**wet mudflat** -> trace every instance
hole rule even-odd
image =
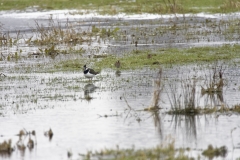
[[[163,66],[163,79],[164,85],[159,104],[161,109],[157,112],[142,111],[152,103],[154,87],[153,82],[157,77],[158,69],[151,69],[148,65],[140,70],[127,70],[105,69],[90,82],[83,76],[82,67],[71,71],[44,73],[45,66],[49,66],[65,59],[72,59],[87,55],[91,57],[97,54],[115,54],[120,55],[133,50],[168,48],[169,47],[192,47],[200,45],[217,45],[238,43],[238,30],[233,29],[231,38],[228,34],[216,34],[229,31],[226,25],[231,25],[226,16],[222,18],[210,17],[187,17],[189,23],[184,23],[184,17],[173,21],[176,17],[165,17],[154,20],[145,20],[138,18],[117,19],[100,17],[95,20],[92,15],[88,21],[83,23],[82,29],[87,31],[95,22],[99,28],[108,27],[114,31],[117,27],[116,34],[119,36],[102,38],[98,36],[92,36],[93,42],[88,46],[89,41],[74,46],[78,49],[82,47],[86,50],[82,54],[65,55],[59,54],[53,57],[42,54],[36,54],[39,49],[46,47],[26,44],[20,41],[28,40],[31,36],[30,27],[23,23],[24,37],[19,38],[19,42],[12,46],[6,45],[1,47],[2,56],[1,67],[0,88],[1,95],[0,122],[2,127],[1,136],[1,142],[11,139],[14,150],[11,154],[0,155],[5,159],[68,159],[67,153],[72,153],[72,159],[81,159],[81,154],[86,154],[87,150],[93,151],[105,148],[114,148],[118,145],[121,148],[150,148],[174,139],[176,148],[189,148],[193,151],[188,154],[196,158],[210,144],[217,147],[226,146],[228,150],[227,159],[235,159],[240,157],[239,150],[239,124],[240,120],[238,112],[229,111],[195,115],[167,114],[171,107],[173,93],[171,83],[180,88],[188,80],[196,80],[196,106],[221,109],[222,105],[228,108],[239,105],[239,70],[238,59],[226,63],[220,62],[216,64],[211,63],[180,65],[173,66],[169,65]],[[222,94],[201,94],[201,86],[206,87],[209,82],[205,80],[213,76],[213,67],[224,66],[224,84]],[[9,36],[14,37],[20,28],[11,29],[11,14],[6,18],[4,13],[0,19],[7,20],[3,29],[3,33],[9,32]],[[45,17],[41,14],[37,19],[42,16],[42,23],[47,26],[49,19],[49,14]],[[21,136],[17,135],[21,129],[26,133],[36,131],[36,135],[28,134]],[[67,50],[67,45],[56,44],[59,50]],[[14,57],[14,52],[21,50],[21,58]],[[34,142],[34,147],[27,147],[30,137]],[[29,19],[22,18],[31,24],[35,25],[29,14]],[[25,150],[19,147],[20,142],[26,145]],[[53,130],[53,136],[49,136],[49,129]],[[58,21],[64,24],[66,22],[59,17]],[[83,62],[87,63],[91,62],[91,58]],[[74,23],[81,20],[71,19]],[[157,27],[162,27],[158,33]],[[205,35],[197,34],[203,31]],[[220,26],[214,27],[217,22]],[[168,28],[177,27],[174,30]],[[178,92],[179,88],[173,91]],[[184,25],[188,27],[182,29]],[[10,60],[6,60],[9,55]]]

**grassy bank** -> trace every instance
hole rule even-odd
[[[115,69],[115,64],[119,59],[120,63],[120,70],[138,69],[144,67],[157,68],[161,65],[175,65],[179,64],[181,65],[200,62],[215,62],[219,60],[229,60],[233,59],[240,58],[240,54],[238,54],[240,51],[240,45],[225,45],[220,47],[196,47],[188,49],[164,49],[156,51],[135,51],[128,53],[121,57],[114,56],[112,55],[101,58],[91,58],[93,59],[85,58],[77,59],[58,62],[54,65],[54,71],[68,71],[77,70],[85,64],[92,63],[96,69],[100,70],[104,68],[110,68]]]
[[[80,0],[82,1],[76,0],[38,0],[34,1],[30,0],[0,0],[0,10],[8,10],[12,9],[23,10],[28,7],[33,6],[38,6],[39,9],[90,9],[94,9],[100,11],[103,13],[111,14],[115,14],[119,12],[134,13],[141,13],[145,12],[150,13],[156,13],[160,14],[169,13],[185,13],[208,12],[214,13],[219,12],[229,12],[238,11],[240,5],[238,0],[194,0],[196,1],[188,0],[146,0],[122,0],[124,1],[117,0],[111,1],[113,0]]]
[[[240,55],[237,53],[240,52],[240,46],[238,45],[230,46],[232,45],[225,45],[221,47],[196,47],[188,49],[167,49],[156,51],[135,51],[120,58],[113,56],[108,57],[96,62],[95,65],[99,68],[115,68],[114,64],[118,59],[121,63],[121,69],[135,69],[147,66],[154,68],[158,67],[160,65],[186,64],[198,62],[213,62],[219,60],[228,60],[236,58],[240,58]]]

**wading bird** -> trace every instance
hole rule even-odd
[[[115,62],[115,66],[116,68],[120,68],[121,66],[120,61],[119,60]]]
[[[91,80],[92,80],[92,78],[96,75],[100,73],[98,72],[97,72],[90,68],[87,68],[85,64],[84,66],[84,71],[83,72],[85,77]]]

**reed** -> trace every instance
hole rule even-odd
[[[153,94],[150,106],[144,110],[155,110],[159,108],[159,102],[161,97],[160,96],[163,89],[162,76],[162,68],[159,68],[159,72],[158,70],[156,79],[153,80],[153,84],[154,86],[153,90]]]
[[[223,65],[223,64],[218,65],[218,62],[215,62],[213,66],[210,66],[211,69],[208,74],[205,74],[205,83],[204,81],[205,87],[201,86],[201,91],[202,95],[207,94],[217,93],[221,93],[223,92],[224,80],[224,72],[226,69]]]
[[[197,107],[198,102],[196,89],[196,85],[197,81],[189,78],[187,79],[181,80],[180,84],[179,85],[175,83],[169,83],[168,88],[167,95],[171,105],[171,110],[167,113],[174,114],[198,114],[200,113],[198,108]]]
[[[69,44],[69,43],[73,44],[80,43],[88,41],[88,39],[89,38],[83,38],[83,35],[85,35],[85,37],[87,37],[88,34],[80,29],[82,28],[80,27],[76,28],[75,24],[68,21],[68,19],[64,26],[61,23],[58,19],[54,19],[51,17],[49,17],[48,22],[48,26],[44,26],[42,25],[37,21],[35,21],[35,32],[36,38],[33,40],[31,40],[32,36],[28,41],[25,42],[29,42],[32,43],[36,45],[46,45],[53,44],[51,45],[64,44]]]

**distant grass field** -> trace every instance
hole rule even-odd
[[[12,9],[23,10],[31,6],[38,6],[40,10],[43,9],[52,9],[50,10],[59,9],[90,9],[88,10],[94,9],[98,11],[103,14],[115,14],[119,12],[123,12],[131,14],[132,13],[157,13],[161,14],[172,13],[189,13],[208,12],[212,13],[233,12],[240,10],[240,0],[0,0],[0,10],[8,10]]]

